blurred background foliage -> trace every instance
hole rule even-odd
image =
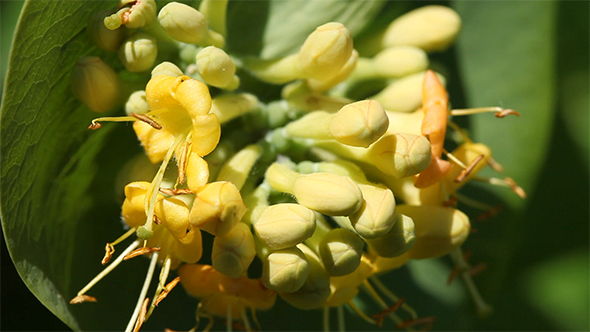
[[[494,315],[484,321],[476,318],[463,288],[455,282],[450,288],[445,283],[450,263],[445,259],[426,263],[419,262],[401,270],[387,283],[423,315],[435,315],[438,321],[433,330],[589,330],[589,222],[589,59],[589,3],[578,1],[543,1],[541,5],[525,2],[452,2],[436,2],[451,6],[461,14],[465,27],[455,47],[443,53],[431,56],[433,63],[443,63],[450,79],[449,91],[454,107],[500,105],[515,108],[523,114],[519,119],[505,119],[496,127],[487,125],[485,117],[473,117],[465,123],[477,140],[493,146],[497,160],[508,162],[508,175],[523,178],[530,197],[520,204],[506,191],[493,191],[483,187],[468,189],[467,193],[506,206],[506,210],[490,220],[474,225],[477,231],[464,246],[474,252],[471,262],[488,262],[489,269],[475,279],[484,296],[495,306]],[[68,328],[42,305],[21,281],[8,254],[3,237],[2,258],[2,330],[64,330]],[[0,1],[1,36],[0,73],[4,84],[13,32],[22,6],[22,1]],[[299,322],[302,313],[294,314],[279,303],[280,316],[274,311],[259,315],[264,330],[279,330],[287,327],[317,329],[321,328],[319,311],[307,313],[305,326]],[[104,214],[114,216],[112,225],[75,242],[104,243],[117,229],[117,206],[111,203]],[[406,10],[432,2],[406,3],[395,2],[385,5],[374,26],[390,21],[402,8]],[[109,317],[114,325],[100,325],[104,317],[95,317],[87,326],[123,326],[127,317]],[[129,143],[123,147],[137,149],[134,139],[121,125],[111,143],[123,136]],[[158,319],[178,310],[163,305],[154,317],[154,328],[162,329]],[[190,327],[196,299],[188,302],[186,325],[166,326],[173,328]],[[119,281],[111,277],[95,291],[109,293]],[[138,268],[144,270],[147,262],[138,261],[117,272],[119,276]],[[366,329],[366,324],[348,316],[349,330]],[[92,315],[92,303],[86,309],[74,308],[74,315]],[[116,152],[105,150],[95,152],[100,158],[118,157]],[[111,313],[117,309],[117,294],[110,294]],[[116,169],[117,165],[105,163],[101,172]],[[170,303],[183,296],[178,289],[171,296]],[[130,288],[128,296],[134,301],[137,291]],[[88,271],[77,275],[86,277],[96,272]],[[101,245],[92,254],[100,254]],[[510,99],[516,93],[520,99]],[[130,281],[122,280],[120,286]],[[100,220],[106,224],[111,220]]]

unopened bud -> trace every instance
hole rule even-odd
[[[280,163],[274,163],[268,167],[265,176],[268,182],[272,188],[278,191],[288,193],[293,193],[293,189],[295,181],[299,178],[300,174],[293,170],[288,166],[284,164]]]
[[[140,72],[148,70],[152,67],[156,59],[158,51],[156,40],[148,34],[138,32],[126,39],[122,46],[120,48],[118,54],[119,58],[127,70],[131,72]]]
[[[319,245],[319,254],[326,270],[330,276],[342,276],[351,273],[356,270],[359,265],[363,250],[364,243],[357,235],[350,231],[342,228],[337,228],[329,231],[322,239]]]
[[[144,114],[150,111],[149,106],[146,98],[146,94],[144,90],[140,90],[132,93],[129,97],[125,105],[125,111],[128,116],[132,113],[137,114]]]
[[[453,10],[447,7],[434,5],[419,8],[403,15],[393,21],[387,29],[383,37],[382,44],[385,47],[401,45],[409,45],[418,47],[428,52],[435,51],[442,51],[449,47],[455,39],[459,32],[461,27],[461,21],[459,15]]]
[[[256,253],[254,239],[249,227],[243,223],[238,223],[229,233],[223,236],[216,236],[213,243],[212,258],[212,264],[215,269],[232,278],[238,278],[245,273],[253,260]]]
[[[304,253],[309,263],[309,274],[302,286],[297,290],[293,292],[278,292],[282,299],[297,308],[305,310],[316,309],[322,307],[330,294],[330,278],[327,272],[323,266],[320,260],[314,252],[303,244],[297,245]]]
[[[239,190],[244,185],[255,163],[263,152],[259,145],[255,144],[251,144],[243,149],[227,160],[221,168],[217,177],[217,181],[227,181],[233,183]]]
[[[422,259],[442,256],[451,252],[462,244],[467,238],[470,232],[470,224],[467,216],[459,210],[448,207],[436,206],[419,206],[399,205],[398,212],[411,217],[414,222],[416,241],[414,245],[408,252],[410,259]]]
[[[196,57],[196,61],[197,69],[202,78],[209,84],[216,87],[235,89],[239,83],[239,78],[235,76],[236,68],[234,63],[227,53],[221,49],[214,46],[208,46],[199,52]]]
[[[334,114],[323,111],[315,111],[309,113],[297,120],[289,123],[285,128],[287,134],[292,137],[310,138],[319,139],[330,139],[330,127]]]
[[[372,273],[372,265],[366,254],[361,257],[360,266],[353,272],[343,276],[330,278],[330,287],[331,293],[325,304],[326,305],[332,307],[337,307],[345,304],[353,299],[359,293],[359,287]]]
[[[384,173],[399,179],[404,177],[411,176],[423,171],[429,166],[431,159],[430,143],[426,137],[418,135],[406,134],[399,133],[392,135],[386,135],[372,145],[369,150],[369,156],[376,167]]]
[[[245,206],[243,202],[239,191],[234,185],[228,182],[214,182],[206,185],[197,193],[191,211],[189,220],[192,225],[217,236],[222,236],[228,233],[241,219],[245,212]]]
[[[215,114],[222,124],[227,122],[248,112],[254,111],[259,108],[259,100],[255,95],[247,93],[238,93],[234,94],[229,94],[217,96],[213,98],[210,113]]]
[[[303,72],[306,77],[324,81],[329,79],[338,74],[351,56],[353,48],[353,44],[352,37],[348,29],[340,23],[331,22],[318,27],[315,31],[310,34],[302,46],[298,56],[300,66]]]
[[[313,173],[311,174],[302,175],[294,182],[293,189],[293,193],[300,204],[324,214],[336,216],[347,216],[355,212],[361,207],[363,200],[362,194],[357,184],[348,177],[338,175],[329,173]]]
[[[271,250],[276,250],[288,248],[304,241],[313,235],[316,225],[316,221],[314,212],[304,206],[298,204],[284,203],[270,206],[265,209],[254,226],[257,235],[267,246]]]
[[[71,84],[74,95],[86,106],[94,112],[102,113],[111,110],[118,104],[120,97],[120,84],[119,79],[115,71],[98,57],[83,57],[78,60],[72,71],[71,78]]]
[[[345,106],[335,114],[330,125],[330,134],[338,141],[347,145],[362,147],[366,148],[382,136],[387,130],[389,124],[389,120],[383,108],[380,103],[374,100],[362,100]]]
[[[301,288],[308,276],[310,271],[310,264],[304,253],[295,246],[290,248],[274,251],[263,260],[263,265],[262,280],[264,285],[270,289],[283,292],[294,292]]]
[[[395,78],[403,77],[418,72],[426,70],[429,64],[428,56],[424,50],[413,46],[396,46],[385,49],[376,55],[373,60],[379,74],[384,77]]]
[[[357,233],[364,238],[369,239],[380,237],[390,231],[395,222],[397,217],[396,212],[396,204],[393,192],[389,189],[383,186],[364,184],[359,184],[363,197],[363,203],[359,210],[349,216],[352,225]]]
[[[326,91],[347,79],[353,72],[355,70],[359,55],[357,51],[353,49],[351,56],[348,60],[336,75],[329,79],[323,81],[311,78],[307,80],[307,86],[313,91],[318,92],[322,92]]]
[[[419,108],[422,104],[422,87],[423,85],[425,72],[418,72],[420,73],[411,74],[393,82],[376,95],[370,98],[380,102],[385,109],[396,112],[412,112]],[[437,75],[440,81],[444,84],[445,80],[441,75]]]
[[[416,240],[414,220],[406,215],[398,215],[397,220],[389,232],[379,237],[372,239],[366,239],[367,243],[370,247],[378,256],[390,258],[399,256],[407,252],[414,244]]]
[[[206,37],[208,33],[207,19],[198,10],[188,5],[177,2],[170,2],[161,9],[158,15],[158,20],[163,29],[173,38],[181,42],[187,43],[198,44],[202,42]]]
[[[153,77],[159,75],[165,75],[174,77],[178,77],[184,75],[184,74],[180,68],[174,64],[170,62],[166,61],[164,61],[153,68],[151,72],[151,77]]]

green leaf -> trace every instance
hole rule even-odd
[[[307,36],[319,26],[327,22],[339,22],[345,25],[351,32],[353,36],[357,34],[369,24],[386,2],[375,0],[329,0],[315,1],[297,0],[293,1],[277,0],[270,1],[241,1],[231,2],[228,8],[228,51],[239,54],[257,55],[265,59],[271,59],[291,54],[297,52]],[[242,31],[249,31],[245,36]]]

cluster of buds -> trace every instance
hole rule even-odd
[[[89,128],[98,130],[103,122],[130,121],[145,154],[126,168],[122,217],[128,230],[116,240],[107,244],[103,264],[110,264],[76,295],[72,303],[97,300],[85,292],[123,261],[141,255],[151,258],[147,277],[126,331],[137,331],[179,281],[189,294],[200,299],[196,317],[211,317],[210,329],[216,316],[225,317],[228,330],[236,320],[252,331],[248,311],[272,308],[278,297],[300,310],[322,309],[327,323],[331,307],[336,307],[343,323],[343,306],[348,306],[369,323],[380,325],[387,316],[401,328],[433,321],[418,317],[415,311],[383,285],[376,276],[404,266],[408,260],[434,258],[451,254],[482,315],[490,310],[474,287],[460,248],[471,232],[469,217],[458,209],[458,202],[486,208],[485,204],[460,196],[457,191],[471,179],[509,187],[523,197],[524,193],[510,178],[480,178],[476,174],[487,165],[500,170],[486,145],[472,142],[448,117],[494,111],[499,118],[516,112],[493,107],[450,111],[443,77],[429,69],[428,52],[444,50],[452,44],[460,29],[460,18],[449,8],[438,6],[423,7],[395,19],[375,47],[379,50],[373,57],[363,57],[354,49],[352,35],[343,24],[332,22],[320,26],[308,36],[298,53],[271,60],[248,57],[237,60],[224,51],[227,1],[204,0],[198,9],[172,1],[158,11],[154,0],[120,1],[116,14],[97,13],[88,26],[94,40],[104,51],[117,52],[127,72],[152,72],[142,89],[128,92],[124,106],[127,115],[95,118]],[[81,59],[72,74],[73,89],[77,98],[95,112],[107,112],[123,105],[118,74],[97,57]],[[239,82],[243,71],[268,84],[282,85],[282,100],[263,103]],[[377,79],[389,82],[385,88],[359,101],[352,90],[362,82]],[[365,291],[384,311],[369,316],[356,305],[358,292]],[[450,153],[444,148],[448,126],[457,132],[456,148]],[[162,266],[154,297],[146,297],[157,265]],[[136,239],[113,261],[114,246],[135,235]],[[410,317],[404,318],[394,310],[402,307]],[[156,65],[157,60],[181,59],[176,63],[164,61]],[[164,59],[157,49],[168,49]],[[168,283],[170,273],[179,275]]]

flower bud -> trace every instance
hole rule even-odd
[[[372,145],[369,150],[369,155],[371,160],[379,170],[386,174],[399,179],[404,177],[411,176],[423,171],[429,166],[431,159],[430,143],[426,137],[418,135],[406,134],[399,133],[394,135],[386,135]]]
[[[408,251],[414,244],[416,240],[414,223],[411,217],[403,215],[398,215],[395,223],[389,232],[379,237],[372,239],[365,239],[370,248],[379,256],[389,258],[400,256]]]
[[[170,2],[161,9],[158,15],[158,20],[163,29],[173,38],[181,42],[187,43],[198,44],[202,42],[207,36],[208,32],[207,19],[198,10],[188,5],[177,2]]]
[[[256,254],[254,239],[249,227],[243,223],[238,223],[229,233],[223,236],[216,236],[213,243],[212,256],[212,265],[215,269],[232,278],[238,278],[246,273]]]
[[[108,29],[104,24],[104,19],[111,11],[105,10],[107,11],[101,11],[94,13],[89,21],[87,28],[92,39],[99,48],[108,52],[117,52],[117,51],[124,40],[127,33],[126,29],[122,28],[114,30]]]
[[[313,32],[308,37],[302,46],[298,56],[300,66],[303,73],[306,77],[324,81],[329,79],[338,74],[351,56],[353,48],[353,44],[352,37],[348,29],[340,23],[330,22],[319,27]]]
[[[147,34],[138,32],[127,38],[119,50],[118,54],[119,58],[127,70],[131,72],[141,72],[150,69],[153,65],[156,59],[158,51],[156,41],[154,38]]]
[[[346,216],[355,212],[361,207],[363,200],[362,194],[357,184],[348,177],[338,175],[329,173],[313,173],[311,174],[302,175],[294,182],[293,189],[293,193],[300,204],[324,214],[338,216]]]
[[[124,15],[127,15],[127,23],[123,22],[127,28],[133,29],[137,29],[145,27],[151,24],[156,17],[157,6],[154,0],[143,0],[139,1],[133,0],[119,0],[119,6],[120,8],[130,3],[134,3],[133,4],[129,11]]]
[[[337,307],[345,304],[353,299],[359,293],[359,287],[372,273],[372,265],[367,255],[366,254],[361,257],[360,266],[352,273],[342,276],[330,278],[330,295],[325,304],[326,306]]]
[[[233,81],[236,80],[232,86],[235,89],[239,83],[237,76],[235,76],[236,68],[234,63],[227,53],[221,49],[214,46],[208,46],[203,49],[197,54],[196,59],[197,70],[203,79],[210,85],[221,88],[228,88]]]
[[[330,125],[330,133],[335,139],[343,144],[360,147],[368,147],[385,133],[389,124],[389,120],[382,106],[376,100],[362,100],[345,106],[335,114]]]
[[[125,105],[125,111],[128,116],[132,113],[137,114],[144,114],[149,112],[149,108],[146,97],[146,94],[144,90],[140,90],[132,93],[129,97]]]
[[[398,78],[426,70],[428,68],[429,62],[426,52],[419,48],[412,46],[395,46],[383,50],[373,58],[374,63],[380,76],[392,78]]]
[[[383,37],[382,46],[387,47],[401,45],[409,45],[418,47],[428,52],[435,51],[442,51],[449,47],[455,39],[458,34],[461,27],[461,22],[460,18],[456,12],[450,8],[436,5],[432,5],[416,9],[399,17],[390,24]]]
[[[247,93],[239,93],[235,94],[229,94],[217,96],[212,99],[212,103],[210,113],[215,114],[218,118],[220,123],[225,123],[237,117],[249,112],[259,109],[259,100],[255,95]]]
[[[341,276],[349,274],[356,270],[359,265],[363,250],[364,243],[357,235],[350,231],[342,228],[337,228],[329,231],[322,239],[319,245],[319,254],[326,270],[330,276]]]
[[[293,292],[279,292],[280,297],[294,307],[305,310],[316,309],[322,307],[330,294],[330,279],[328,274],[317,255],[310,249],[306,246],[301,244],[297,246],[304,252],[305,256],[309,262],[309,274],[300,288]]]
[[[334,116],[333,114],[323,111],[315,111],[309,113],[297,120],[289,123],[285,128],[287,134],[292,137],[296,137],[320,139],[330,139],[330,128],[331,122]]]
[[[120,84],[119,79],[115,71],[98,57],[81,57],[72,70],[71,81],[72,90],[77,99],[94,112],[102,113],[113,109],[118,104],[120,97]]]
[[[422,88],[425,72],[419,72],[404,77],[390,84],[375,96],[371,97],[381,103],[384,108],[390,111],[397,112],[413,112],[421,106],[422,102]],[[437,75],[440,81],[444,84],[445,80],[441,75]]]
[[[174,77],[178,77],[184,75],[184,74],[180,68],[174,64],[170,62],[166,61],[164,61],[153,68],[151,72],[151,77],[153,77],[159,75],[165,75]]]
[[[296,172],[291,169],[286,165],[281,163],[274,163],[268,167],[265,176],[266,179],[272,188],[278,191],[286,193],[293,193],[293,189],[295,181],[299,178],[300,174]]]
[[[359,55],[357,51],[353,49],[350,57],[344,65],[336,75],[329,79],[323,81],[311,78],[307,80],[307,86],[313,91],[318,92],[322,92],[326,91],[347,79],[353,72],[355,70]]]
[[[270,206],[264,210],[257,221],[254,226],[257,235],[266,245],[271,250],[276,250],[288,248],[304,241],[313,235],[316,225],[315,213],[302,205],[289,203],[283,203]]]
[[[227,160],[221,168],[217,177],[217,181],[227,181],[233,183],[239,190],[244,185],[255,163],[261,155],[262,151],[259,145],[255,144],[251,144],[246,147]]]
[[[191,210],[189,220],[192,225],[217,236],[222,236],[228,233],[241,219],[244,214],[246,209],[239,191],[232,183],[221,181],[207,184],[200,191],[196,193],[196,197]]]
[[[308,276],[310,271],[310,264],[304,253],[295,246],[290,248],[274,251],[263,260],[263,266],[262,279],[263,283],[267,288],[278,291],[287,292],[294,292],[301,288]]]
[[[414,222],[416,241],[414,245],[408,252],[409,258],[414,259],[418,259],[438,257],[449,253],[461,245],[467,238],[470,232],[470,224],[467,216],[459,210],[448,207],[438,206],[420,206],[398,205],[398,212],[411,217]]]
[[[395,222],[397,217],[396,212],[396,202],[392,191],[386,187],[382,186],[363,184],[359,184],[363,197],[363,203],[359,210],[349,216],[352,225],[357,233],[364,238],[369,239],[380,237],[390,231]]]

